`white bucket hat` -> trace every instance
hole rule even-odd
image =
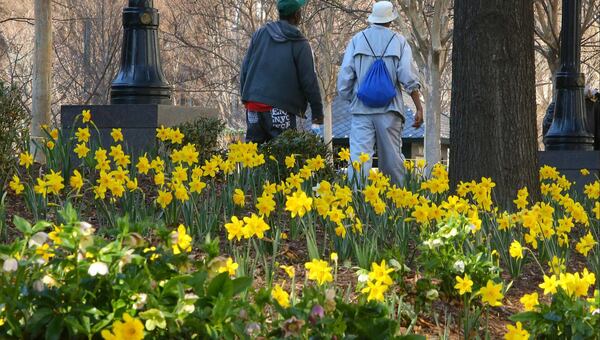
[[[392,3],[388,1],[378,1],[373,5],[372,12],[368,18],[368,23],[379,24],[383,24],[391,22],[398,18],[398,14],[394,7]]]

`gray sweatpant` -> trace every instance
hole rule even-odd
[[[378,166],[381,172],[387,175],[391,178],[391,184],[395,184],[399,186],[403,186],[405,173],[404,162],[404,157],[402,154],[402,140],[403,120],[399,115],[392,112],[378,114],[353,114],[352,121],[350,139],[350,145],[351,161],[358,161],[361,153],[365,153],[369,155],[371,159],[363,165],[363,174],[367,177],[372,165],[375,142],[377,146],[378,162]],[[348,171],[348,178],[352,181],[355,171],[351,164]]]

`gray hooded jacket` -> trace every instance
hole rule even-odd
[[[242,66],[240,78],[242,100],[246,102],[251,101],[266,104],[303,117],[307,108],[307,101],[311,104],[312,119],[323,120],[323,107],[311,48],[308,41],[297,28],[285,21],[269,22],[255,32],[253,36]]]

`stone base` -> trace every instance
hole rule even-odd
[[[114,144],[110,135],[112,128],[121,128],[124,138],[124,147],[129,152],[138,155],[148,151],[156,146],[156,128],[162,125],[170,127],[194,120],[201,116],[207,117],[216,115],[216,110],[197,107],[188,107],[153,104],[122,104],[118,105],[66,105],[61,107],[61,124],[63,129],[73,128],[75,119],[84,110],[90,110],[92,120],[98,129],[101,144],[105,149]],[[95,129],[90,129],[92,136],[96,135]],[[81,119],[75,125],[75,127],[81,126]]]
[[[572,150],[570,151],[541,151],[538,153],[539,157],[540,166],[547,165],[555,167],[571,181],[575,182],[574,187],[579,193],[583,193],[584,187],[585,185],[595,181],[597,177],[600,177],[600,151],[580,151]],[[590,175],[585,176],[581,175],[580,170],[583,169],[587,169],[590,171]]]

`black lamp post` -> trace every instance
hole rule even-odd
[[[123,25],[124,29],[122,51],[120,69],[111,87],[111,104],[170,104],[171,90],[163,73],[160,58],[158,39],[159,14],[157,9],[153,8],[153,0],[129,0],[129,5],[123,9]]]
[[[594,136],[588,132],[586,127],[584,85],[584,75],[580,72],[581,38],[581,0],[563,0],[562,27],[561,35],[560,68],[556,75],[556,101],[553,121],[544,139],[547,150],[593,150]]]

